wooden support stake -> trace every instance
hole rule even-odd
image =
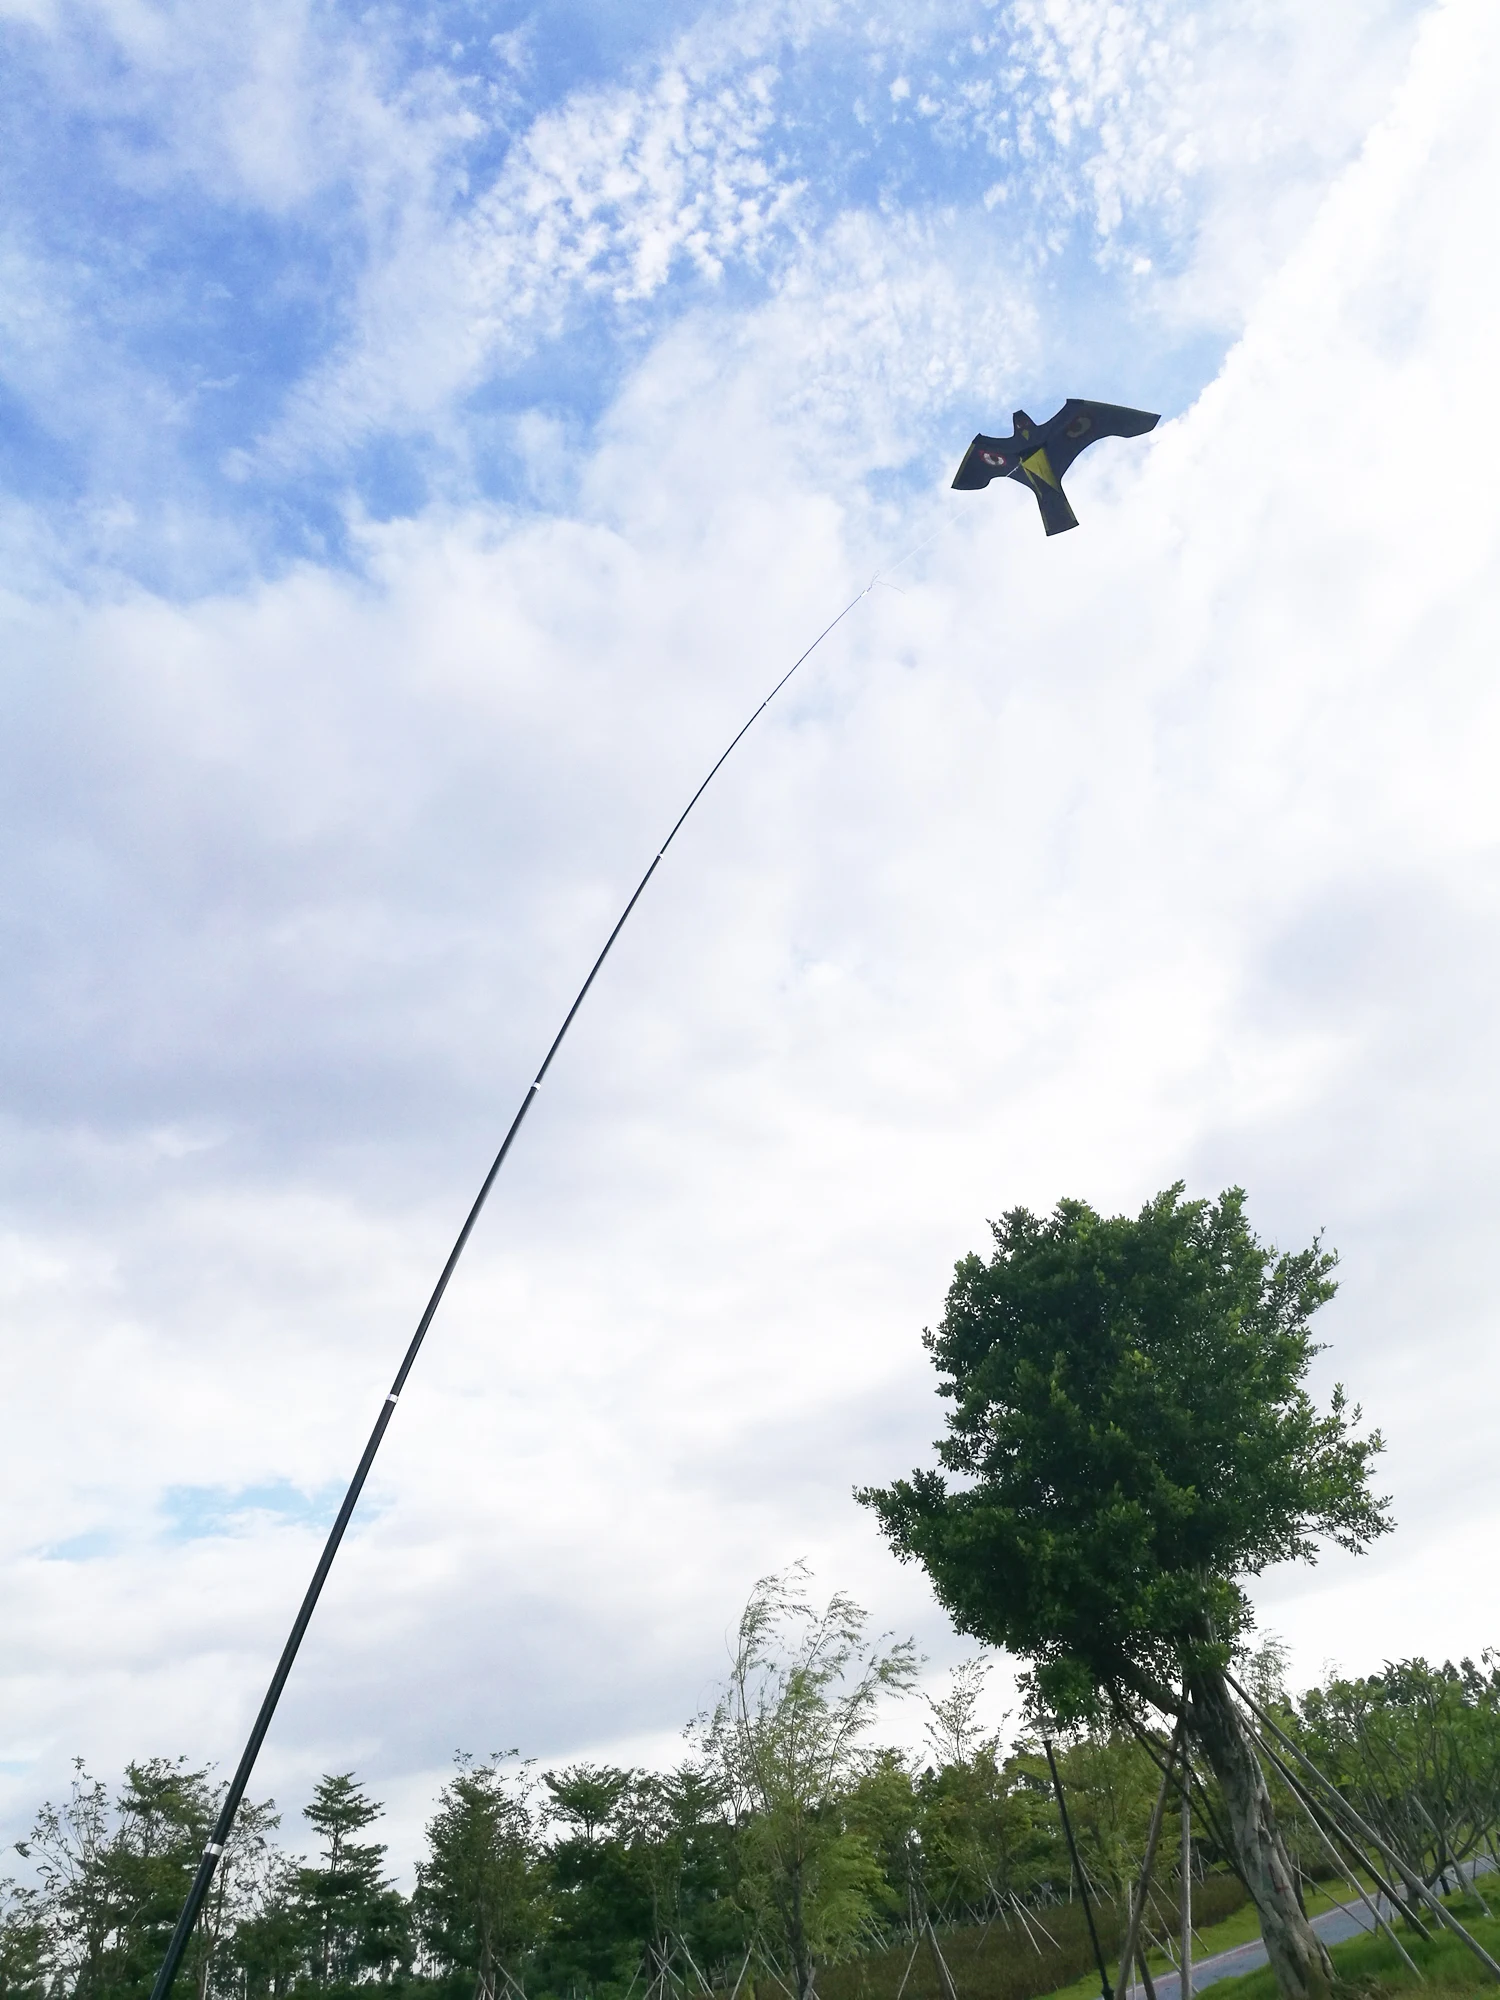
[[[1141,1876],[1131,1903],[1127,1932],[1113,2000],[1125,2000],[1131,1966],[1136,1954],[1137,1940],[1159,1839],[1166,1801],[1172,1780],[1172,1769],[1181,1732],[1180,1724],[1170,1747],[1160,1789],[1153,1810]]]
[[[897,1991],[896,2000],[902,2000],[908,1982],[921,1946],[922,1934],[920,1928],[915,1934],[911,1953]]]
[[[944,2000],[958,2000],[951,1972],[942,1953],[930,1915],[926,1925],[926,1934]]]
[[[1230,1685],[1262,1723],[1273,1732],[1292,1754],[1329,1792],[1346,1817],[1398,1872],[1406,1876],[1410,1887],[1430,1909],[1435,1916],[1458,1936],[1488,1969],[1496,1980],[1500,1982],[1500,1965],[1446,1907],[1422,1880],[1419,1871],[1410,1870],[1391,1846],[1329,1782],[1300,1748],[1230,1675],[1225,1675]]]
[[[753,1949],[753,1939],[751,1944],[748,1948],[743,1962],[729,2000],[738,2000],[740,1989],[750,1962]]]
[[[1179,2000],[1192,2000],[1192,1844],[1190,1770],[1187,1754],[1184,1750],[1181,1807],[1181,1876],[1179,1974]]]
[[[1330,1836],[1321,1811],[1265,1740],[1260,1737],[1259,1747],[1308,1814],[1309,1819],[1335,1864],[1342,1870],[1370,1911],[1377,1930],[1384,1929],[1398,1953],[1415,1975],[1419,1983],[1425,1983],[1425,1977],[1407,1951],[1394,1929],[1381,1915],[1377,1902],[1370,1899],[1358,1877],[1358,1860],[1352,1868],[1342,1857]],[[1375,1880],[1385,1889],[1384,1878],[1372,1869]],[[1395,1896],[1391,1894],[1392,1907],[1397,1907]]]

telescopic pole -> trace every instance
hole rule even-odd
[[[878,578],[873,580],[825,627],[782,676],[725,748],[687,803],[634,890],[573,1001],[515,1115],[453,1245],[380,1411],[308,1586],[199,1863],[152,1990],[151,2000],[167,2000],[280,1698],[346,1530],[420,1348],[492,1188],[549,1069],[607,957],[670,846],[709,785],[745,735],[810,655],[872,590]]]

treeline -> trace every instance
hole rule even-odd
[[[653,1954],[668,1960],[672,1985],[732,1989],[751,1942],[764,1933],[743,1993],[787,1972],[777,1897],[800,1885],[812,1956],[821,1963],[879,1949],[910,1928],[915,1908],[944,1926],[992,1916],[1030,1952],[1058,1942],[1057,1905],[1070,1899],[1069,1865],[1042,1756],[1025,1746],[1006,1755],[990,1740],[949,1761],[921,1764],[885,1750],[837,1797],[819,1799],[802,1875],[779,1842],[785,1828],[733,1812],[721,1777],[702,1761],[657,1774],[586,1763],[546,1772],[465,1759],[438,1796],[410,1897],[393,1888],[376,1826],[382,1809],[351,1773],[324,1776],[302,1815],[318,1844],[313,1857],[289,1857],[274,1842],[279,1816],[269,1802],[244,1810],[183,1973],[183,1985],[204,1999],[273,2000],[295,1993],[339,1994],[357,1986],[432,1987],[454,1994],[623,1995]],[[115,1795],[80,1768],[67,1801],[44,1808],[24,1849],[40,1877],[36,1888],[11,1890],[0,1951],[0,1996],[16,2000],[143,2000],[217,1810],[217,1787],[181,1759],[131,1763]],[[1058,1752],[1081,1852],[1106,1905],[1128,1877],[1155,1785],[1154,1767],[1135,1744],[1100,1734]]]
[[[584,1763],[541,1772],[511,1759],[460,1759],[434,1804],[411,1896],[394,1887],[377,1830],[382,1809],[351,1772],[325,1775],[302,1812],[314,1851],[293,1856],[275,1844],[281,1819],[270,1800],[243,1808],[179,1980],[199,2000],[270,2000],[373,1988],[442,2000],[617,2000],[712,1992],[757,2000],[822,1991],[825,2000],[943,1991],[945,1960],[964,1999],[1023,2000],[1078,1975],[1090,1952],[1042,1741],[1025,1732],[1008,1745],[977,1727],[984,1669],[969,1665],[927,1709],[928,1752],[916,1757],[870,1744],[882,1697],[913,1687],[912,1648],[869,1642],[863,1613],[842,1595],[814,1612],[797,1576],[765,1582],[750,1601],[723,1699],[689,1728],[691,1756],[667,1774]],[[68,1799],[44,1806],[21,1849],[31,1880],[6,1886],[0,1925],[0,2000],[144,2000],[217,1811],[213,1774],[177,1758],[132,1762],[114,1791],[78,1766]],[[1500,1813],[1500,1674],[1491,1662],[1434,1668],[1414,1659],[1365,1680],[1336,1680],[1293,1703],[1281,1691],[1273,1652],[1252,1665],[1258,1697],[1430,1882],[1495,1849]],[[1140,1858],[1160,1776],[1151,1748],[1130,1731],[1102,1726],[1054,1746],[1080,1858],[1108,1949]],[[1195,1797],[1198,1922],[1209,1923],[1244,1899],[1217,1836],[1212,1786]],[[1332,1871],[1318,1832],[1285,1796],[1282,1822],[1299,1869],[1312,1878]],[[1174,1925],[1173,1855],[1163,1850],[1161,1903],[1147,1924],[1164,1948]]]

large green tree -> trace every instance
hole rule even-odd
[[[920,1561],[959,1628],[1029,1661],[1037,1701],[1066,1723],[1155,1709],[1178,1719],[1221,1785],[1236,1862],[1257,1905],[1270,1959],[1287,2000],[1325,2000],[1333,1968],[1304,1913],[1261,1768],[1225,1678],[1236,1646],[1253,1622],[1243,1580],[1281,1560],[1315,1560],[1320,1538],[1357,1552],[1391,1524],[1368,1482],[1380,1436],[1355,1434],[1360,1416],[1337,1387],[1321,1413],[1304,1386],[1315,1353],[1311,1316],[1334,1295],[1334,1256],[1319,1245],[1283,1256],[1256,1239],[1237,1188],[1213,1202],[1185,1200],[1180,1183],[1151,1200],[1137,1217],[1103,1217],[1081,1201],[1063,1201],[1049,1218],[1017,1208],[993,1226],[994,1252],[959,1262],[938,1330],[923,1335],[952,1408],[937,1451],[941,1466],[863,1493],[899,1555]]]
[[[558,1830],[548,1857],[555,1896],[552,1931],[545,1950],[542,1983],[550,1991],[623,1994],[635,1977],[643,1950],[651,1940],[650,1896],[628,1833],[629,1803],[640,1774],[612,1766],[581,1763],[544,1774],[550,1815]]]
[[[663,1774],[581,1763],[543,1776],[559,1832],[548,1857],[555,1894],[551,1935],[538,1958],[538,1979],[549,1991],[624,1993],[637,1977],[645,1953],[659,1966],[673,1962],[683,1971],[717,1966],[745,1950],[745,1913],[735,1898],[733,1840],[722,1782],[714,1773],[691,1761]]]
[[[437,1964],[471,1973],[475,2000],[493,2000],[508,1974],[519,1983],[523,1960],[542,1934],[548,1916],[540,1847],[526,1774],[508,1775],[497,1758],[479,1764],[461,1755],[456,1773],[444,1788],[427,1829],[428,1855],[419,1867],[414,1912],[425,1944]]]

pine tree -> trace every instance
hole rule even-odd
[[[322,1990],[355,1985],[372,1975],[385,1981],[408,1964],[411,1956],[407,1904],[384,1875],[385,1845],[359,1842],[355,1837],[379,1818],[384,1807],[370,1799],[350,1773],[324,1775],[303,1814],[321,1838],[322,1851],[318,1864],[300,1866],[295,1873],[295,1899],[304,1919],[308,1970],[312,1983]]]

